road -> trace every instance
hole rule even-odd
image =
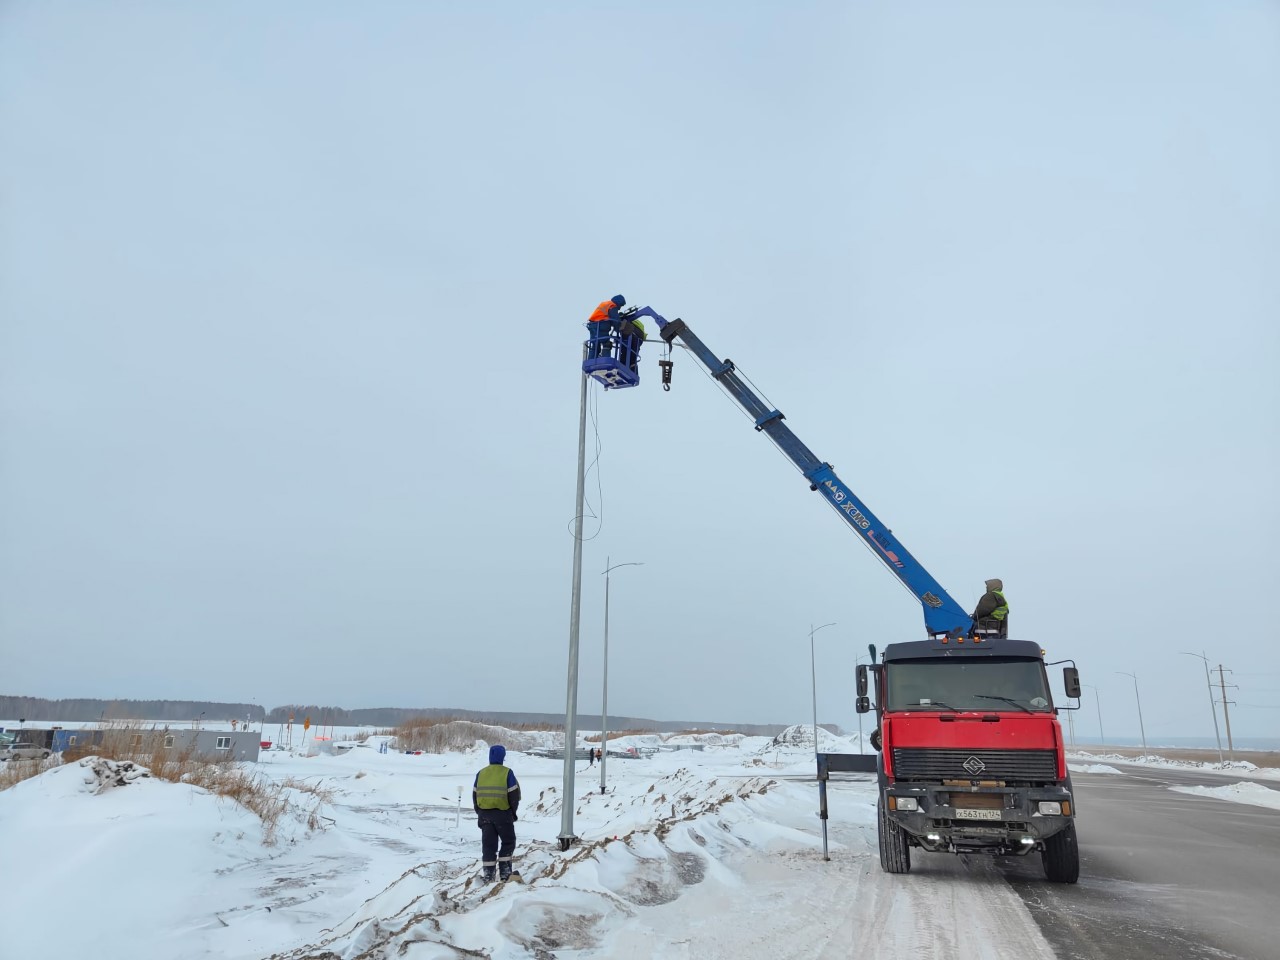
[[[958,885],[977,884],[983,900],[994,898],[993,883],[1007,882],[1016,892],[1060,960],[1277,960],[1280,956],[1280,937],[1275,931],[1280,902],[1280,810],[1172,791],[1174,785],[1219,787],[1247,780],[1280,791],[1280,782],[1247,776],[1106,762],[1121,773],[1073,773],[1082,861],[1081,878],[1077,885],[1048,884],[1043,878],[1040,856],[996,859],[929,854],[913,848],[911,878]],[[855,958],[871,957],[864,937]],[[832,827],[848,843],[837,820]]]
[[[1221,786],[1251,778],[1113,764],[1123,775],[1074,773],[1082,863],[1081,880],[1076,886],[1045,885],[1038,859],[1000,861],[985,867],[1002,873],[1022,898],[1061,960],[1105,958],[1149,960],[1273,960],[1280,955],[1275,929],[1280,883],[1280,810],[1174,792],[1170,785]],[[1276,781],[1256,780],[1274,789]]]

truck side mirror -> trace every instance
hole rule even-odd
[[[861,696],[856,699],[855,707],[857,714],[864,714],[870,712],[871,709],[869,697],[865,696]]]
[[[875,644],[869,644],[868,649],[870,657],[870,662],[875,663],[877,656],[877,649]]]
[[[868,688],[867,665],[858,665],[856,669],[856,690],[857,696],[860,700],[866,698],[868,694]]]
[[[1073,667],[1065,667],[1063,672],[1065,692],[1068,697],[1078,699],[1081,697],[1081,685],[1077,668]]]

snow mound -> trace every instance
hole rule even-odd
[[[1170,789],[1176,792],[1200,796],[1206,796],[1229,801],[1252,804],[1280,810],[1280,792],[1258,783],[1240,782],[1216,787],[1198,786],[1171,786]]]
[[[1071,771],[1076,772],[1103,774],[1119,774],[1122,772],[1114,767],[1106,764],[1088,763],[1090,764],[1073,763],[1069,763],[1068,766]]]
[[[814,754],[815,748],[813,726],[797,724],[789,727],[774,737],[755,752],[759,754],[792,753]],[[821,752],[840,752],[848,748],[850,742],[845,738],[839,737],[819,725],[817,749]]]
[[[1156,754],[1149,754],[1133,757],[1112,753],[1095,754],[1084,752],[1072,752],[1068,754],[1068,760],[1097,760],[1169,768],[1196,770],[1210,772],[1226,772],[1259,773],[1266,776],[1269,771],[1262,770],[1250,761],[1234,760],[1218,762],[1170,759]]]

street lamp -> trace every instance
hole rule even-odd
[[[1095,704],[1097,708],[1097,712],[1099,727],[1100,738],[1101,744],[1105,746],[1105,734],[1103,728],[1102,717],[1100,707],[1100,699],[1097,687],[1091,684],[1082,684],[1093,690],[1095,695]]]
[[[816,658],[814,650],[814,634],[824,628],[836,625],[835,623],[829,623],[816,627],[811,626],[810,635],[811,655],[812,691],[813,703],[813,732],[815,744],[815,757],[819,751],[818,746],[816,696]]]
[[[1211,710],[1215,732],[1215,738],[1219,755],[1219,762],[1223,763],[1223,758],[1221,742],[1216,716],[1216,707],[1212,688],[1211,677],[1209,669],[1209,659],[1203,654],[1198,654],[1182,652],[1182,655],[1187,655],[1199,658],[1204,662],[1205,668],[1207,688],[1210,699]]]
[[[606,570],[602,572],[606,577],[606,584],[604,614],[604,644],[603,677],[600,768],[600,790],[603,795],[606,790],[607,731],[607,688],[608,666],[609,608],[609,595],[610,571],[621,567],[645,565],[641,562],[632,562],[609,565],[609,558],[606,557]]]
[[[1140,700],[1138,693],[1138,687],[1137,678],[1135,674],[1117,671],[1117,675],[1123,675],[1131,677],[1134,682],[1135,694],[1139,715],[1144,755],[1147,751],[1147,746],[1145,738],[1145,728],[1143,723]]]

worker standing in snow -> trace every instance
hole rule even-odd
[[[616,295],[609,300],[603,301],[595,308],[588,321],[591,343],[589,351],[589,358],[594,359],[609,351],[607,337],[618,329],[619,320],[618,311],[626,302],[622,295]]]
[[[506,751],[503,745],[495,745],[490,748],[488,765],[477,774],[473,787],[473,805],[482,834],[482,868],[484,881],[493,881],[496,867],[498,879],[507,880],[512,874],[512,858],[516,842],[514,823],[518,818],[517,811],[521,796],[520,786],[514,772],[504,765]]]
[[[975,625],[981,620],[988,619],[998,621],[999,633],[1001,637],[1007,636],[1007,619],[1009,611],[1009,606],[1002,592],[1003,587],[1002,579],[990,579],[985,582],[986,592],[980,599],[972,615]]]

